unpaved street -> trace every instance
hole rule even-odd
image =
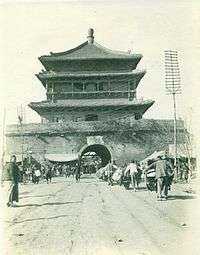
[[[5,229],[4,238],[9,248],[5,249],[4,254],[49,255],[74,254],[81,255],[105,255],[103,254],[116,255],[130,255],[185,254],[189,254],[194,255],[199,254],[199,229],[197,221],[199,213],[196,206],[200,200],[189,193],[184,192],[182,185],[174,185],[173,189],[170,194],[171,196],[168,201],[156,201],[156,196],[154,192],[148,192],[143,186],[137,193],[130,190],[126,190],[122,187],[116,185],[111,187],[106,183],[99,180],[94,176],[85,175],[81,179],[80,183],[76,183],[72,178],[67,179],[63,177],[54,178],[52,184],[47,184],[43,182],[39,184],[29,184],[20,186],[20,203],[18,208],[6,208],[4,212],[4,216],[2,220],[5,225]]]

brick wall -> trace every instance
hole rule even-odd
[[[6,154],[21,154],[23,146],[23,152],[32,151],[34,157],[40,160],[42,160],[45,154],[52,154],[79,153],[83,148],[87,147],[88,136],[102,136],[101,143],[107,147],[118,164],[122,164],[134,158],[140,160],[157,150],[163,150],[168,148],[168,144],[173,143],[173,135],[172,122],[168,121],[155,121],[151,122],[151,126],[142,126],[143,121],[138,121],[140,128],[136,128],[136,124],[132,123],[132,127],[128,129],[120,129],[113,131],[111,126],[110,132],[81,132],[80,128],[78,132],[70,132],[63,134],[57,132],[49,134],[44,132],[40,134],[37,130],[41,129],[42,125],[40,124],[33,124],[35,125],[32,129],[33,133],[24,133],[23,137],[20,133],[11,133],[7,132],[6,143],[7,143],[6,150]],[[179,126],[178,138],[178,142],[183,143],[184,141],[184,136],[181,128]]]

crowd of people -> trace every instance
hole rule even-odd
[[[16,204],[19,200],[18,183],[28,184],[30,183],[37,184],[41,181],[46,181],[47,184],[51,183],[53,177],[60,176],[65,176],[67,179],[71,176],[75,178],[76,182],[80,182],[80,177],[82,173],[81,168],[79,161],[71,165],[67,164],[63,164],[59,163],[53,164],[46,160],[40,165],[33,162],[29,164],[24,164],[24,167],[22,164],[18,165],[16,156],[12,155],[9,163],[5,166],[2,177],[2,184],[3,188],[6,198],[6,203],[8,207],[16,207]]]
[[[42,180],[46,180],[47,183],[51,183],[52,178],[55,177],[60,176],[64,176],[67,178],[71,176],[75,177],[79,175],[77,171],[78,167],[78,163],[76,163],[72,165],[61,163],[57,163],[53,164],[46,160],[42,164],[37,166],[36,164],[32,163],[27,166],[25,165],[26,166],[19,165],[19,171],[20,175],[19,179],[23,184],[32,183],[37,184]]]
[[[165,155],[159,156],[151,162],[145,166],[134,160],[132,160],[127,166],[126,164],[122,167],[118,167],[115,162],[109,162],[105,167],[101,169],[97,172],[97,176],[102,179],[108,182],[108,185],[112,185],[116,183],[120,185],[124,184],[125,188],[132,188],[136,192],[139,187],[142,177],[145,181],[148,189],[152,191],[156,191],[158,201],[165,201],[168,197],[168,193],[171,188],[172,182],[174,175],[174,167],[170,159]]]
[[[128,164],[129,165],[125,164],[121,167],[117,166],[115,161],[111,162],[111,160],[104,168],[100,169],[100,176],[98,172],[97,171],[97,176],[103,179],[108,181],[108,185],[112,185],[111,186],[115,183],[117,183],[120,185],[122,185],[129,177],[130,184],[135,192],[139,186],[141,180],[142,172],[139,162],[133,160]]]
[[[24,184],[31,183],[38,184],[41,180],[45,180],[47,184],[51,183],[52,177],[61,176],[68,178],[73,177],[77,183],[79,182],[82,174],[89,174],[96,173],[97,176],[107,182],[111,186],[116,183],[120,185],[124,185],[125,188],[131,188],[136,192],[139,187],[141,181],[143,178],[149,190],[157,192],[157,200],[162,201],[168,199],[168,193],[171,187],[174,174],[174,168],[173,163],[166,155],[160,156],[153,160],[148,162],[146,166],[135,160],[134,160],[120,167],[117,165],[115,161],[110,161],[106,166],[102,167],[94,163],[88,165],[81,161],[73,162],[73,164],[59,163],[53,164],[46,160],[40,165],[32,163],[23,168],[21,164],[18,166],[15,155],[12,155],[9,163],[3,172],[3,185],[7,195],[7,207],[14,207],[16,202],[18,202],[19,198],[18,183],[20,182]],[[182,171],[188,171],[185,164]],[[180,171],[181,179],[183,178],[183,172]]]

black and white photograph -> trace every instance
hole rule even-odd
[[[0,195],[0,255],[7,255],[200,255],[200,178],[199,174],[200,130],[200,2],[196,0],[157,0],[93,1],[70,0],[12,1],[0,0],[0,7]]]

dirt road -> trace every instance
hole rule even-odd
[[[199,239],[200,233],[197,221],[199,212],[195,209],[199,199],[190,194],[184,192],[180,186],[175,186],[168,201],[156,201],[156,197],[154,192],[149,192],[142,187],[138,192],[128,191],[121,187],[116,185],[111,187],[95,178],[95,176],[83,176],[80,183],[76,183],[72,178],[67,179],[63,177],[54,178],[51,184],[46,183],[22,185],[20,188],[20,203],[18,208],[6,208],[2,221],[5,225],[4,240],[9,248],[5,249],[4,254],[49,255],[59,255],[63,254],[76,255],[132,255],[189,254],[194,255],[199,254]]]

